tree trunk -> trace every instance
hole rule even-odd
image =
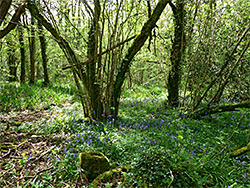
[[[20,82],[23,83],[25,82],[25,63],[26,59],[25,55],[24,40],[23,28],[22,27],[18,27],[19,35],[20,52],[21,56],[21,69]]]
[[[29,83],[32,84],[34,84],[35,80],[35,37],[34,22],[34,18],[32,15],[31,20],[31,33],[30,31],[31,36],[29,37],[29,41],[30,57],[30,79]]]
[[[42,24],[39,22],[38,21],[39,37],[41,49],[42,59],[43,64],[42,62],[44,73],[44,84],[47,85],[49,84],[49,78],[48,74],[47,61],[48,63],[46,52],[46,42],[43,32]]]
[[[88,94],[89,102],[90,105],[88,105],[90,109],[89,110],[90,113],[92,113],[88,115],[94,119],[102,119],[103,105],[101,101],[101,98],[102,94],[100,91],[100,84],[97,83],[96,70],[97,55],[98,41],[98,23],[100,16],[101,9],[99,0],[95,0],[94,3],[95,7],[94,8],[94,14],[91,26],[89,33],[88,50],[88,59],[91,59],[90,63],[86,64],[87,85]]]
[[[174,16],[174,28],[175,26],[174,33],[174,38],[172,46],[170,61],[171,59],[171,70],[169,71],[168,84],[168,104],[171,106],[175,107],[179,106],[179,87],[181,83],[181,76],[180,78],[181,72],[181,66],[185,49],[185,34],[184,32],[185,28],[184,13],[185,15],[184,6],[184,0],[177,0],[176,5],[170,3]]]
[[[93,23],[90,31],[88,47],[88,52],[89,60],[84,63],[80,63],[73,50],[68,43],[44,17],[40,14],[38,9],[35,4],[33,4],[31,0],[28,0],[27,8],[28,8],[33,16],[53,35],[66,56],[70,65],[73,71],[76,83],[78,87],[81,99],[84,102],[83,107],[85,110],[86,116],[95,119],[102,119],[102,116],[104,104],[100,101],[107,99],[102,99],[102,94],[98,81],[95,76],[96,72],[97,55],[96,51],[97,47],[97,38],[98,34],[97,30],[98,12],[98,0],[95,1],[95,11],[94,19],[95,23]],[[168,0],[160,0],[157,5],[152,15],[148,21],[144,25],[142,29],[140,34],[135,38],[133,44],[128,50],[125,57],[122,61],[113,85],[112,86],[112,91],[111,101],[107,107],[113,110],[112,114],[116,116],[118,115],[119,103],[120,101],[121,89],[125,79],[125,76],[129,69],[131,62],[134,57],[144,44],[151,32],[159,18],[164,9],[169,2]],[[83,96],[83,92],[81,88],[80,82],[78,82],[78,77],[87,92],[87,96]],[[83,71],[83,65],[86,65],[86,71]],[[90,105],[92,109],[86,109]],[[104,53],[100,52],[101,56]],[[93,94],[91,96],[88,94]],[[89,100],[84,100],[87,98]]]
[[[9,48],[8,57],[9,74],[9,82],[12,82],[17,81],[17,67],[16,63],[15,50],[15,46],[8,42],[7,43]]]

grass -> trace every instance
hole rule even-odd
[[[21,111],[26,109],[33,110],[39,107],[48,108],[52,105],[60,104],[65,102],[64,100],[70,101],[75,100],[74,93],[77,93],[77,89],[68,85],[51,85],[47,87],[43,86],[42,83],[33,85],[16,83],[8,83],[6,84],[1,84],[0,87],[0,112]]]
[[[6,115],[7,110],[9,117],[12,110],[36,109],[40,106],[49,107],[44,109],[49,114],[47,118],[40,118],[32,122],[25,122],[18,126],[11,126],[8,131],[20,132],[30,139],[24,146],[29,149],[29,143],[40,146],[44,143],[44,153],[37,150],[19,148],[15,149],[20,155],[17,161],[10,157],[6,159],[1,168],[0,186],[7,187],[79,187],[83,186],[92,187],[91,183],[83,179],[84,170],[79,167],[79,154],[83,151],[100,151],[106,155],[114,168],[125,166],[129,167],[129,172],[120,177],[116,177],[116,182],[102,183],[106,188],[114,185],[122,187],[229,187],[249,187],[250,166],[248,153],[236,158],[230,158],[230,153],[236,149],[248,144],[250,137],[250,116],[249,110],[245,109],[235,112],[230,112],[208,116],[198,120],[181,118],[177,109],[164,109],[164,97],[158,89],[147,88],[139,89],[142,93],[131,91],[126,91],[120,106],[120,112],[118,120],[110,119],[104,124],[100,122],[90,124],[84,120],[79,103],[74,96],[76,90],[66,86],[56,86],[42,87],[38,85],[30,86],[29,85],[3,85],[0,93],[2,114]],[[11,142],[16,145],[20,143],[19,139],[14,140],[5,134],[6,141]],[[0,127],[4,131],[5,125]],[[70,102],[70,105],[63,105]]]

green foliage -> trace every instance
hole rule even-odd
[[[75,99],[75,95],[77,92],[76,88],[68,85],[63,86],[59,85],[51,85],[46,87],[41,84],[30,85],[26,84],[14,83],[4,83],[0,85],[0,111],[12,111],[28,109],[33,110],[36,108],[50,108],[51,105],[62,104],[68,101],[69,102]]]
[[[119,179],[125,187],[169,187],[245,187],[249,186],[249,156],[246,154],[237,158],[230,158],[230,153],[236,149],[247,145],[249,141],[249,132],[250,118],[248,109],[243,109],[238,112],[229,112],[206,116],[198,120],[184,118],[177,109],[170,109],[164,108],[164,95],[158,99],[153,97],[143,98],[125,98],[120,105],[121,110],[120,116],[115,121],[112,117],[105,122],[90,122],[82,116],[80,105],[63,106],[61,101],[72,99],[71,95],[74,91],[69,88],[58,86],[43,87],[23,85],[15,87],[23,96],[29,92],[36,96],[40,96],[44,93],[53,91],[58,94],[50,94],[50,102],[55,104],[55,114],[51,114],[51,119],[35,123],[22,123],[17,129],[46,137],[60,137],[54,141],[59,145],[47,154],[46,160],[52,163],[56,172],[52,173],[43,172],[43,176],[29,184],[33,187],[55,185],[64,187],[64,183],[73,184],[81,179],[81,185],[90,186],[90,182],[86,179],[86,172],[79,167],[79,153],[86,151],[101,152],[105,154],[110,161],[112,168],[127,166],[129,172]],[[21,165],[29,164],[29,158],[25,155],[19,159]],[[4,89],[4,93],[9,93],[15,86],[9,86]],[[11,168],[11,166],[6,165],[5,168]],[[140,94],[145,97],[145,92]],[[26,91],[28,87],[32,91]],[[9,178],[5,181],[12,181]],[[146,87],[144,91],[148,91]]]
[[[170,163],[169,158],[170,152],[165,150],[165,148],[157,146],[158,147],[143,148],[143,151],[140,153],[138,155],[134,160],[131,167],[130,166],[130,171],[127,176],[128,180],[127,181],[134,187],[164,187],[168,186],[171,182],[170,167]]]

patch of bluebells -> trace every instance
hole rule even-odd
[[[219,159],[229,153],[233,144],[228,144],[226,149],[222,149],[222,146],[215,147],[215,142],[209,143],[206,141],[211,141],[211,137],[219,136],[229,132],[235,126],[234,124],[239,119],[235,113],[233,116],[228,117],[232,122],[229,123],[224,121],[225,117],[220,115],[218,116],[212,116],[213,120],[208,122],[215,123],[217,118],[219,120],[215,127],[211,127],[207,126],[207,122],[202,120],[190,123],[189,119],[180,123],[176,123],[175,120],[169,117],[165,116],[161,119],[155,118],[141,119],[134,123],[130,123],[128,119],[124,120],[117,120],[110,118],[105,124],[97,122],[96,124],[90,125],[83,125],[81,130],[69,139],[68,150],[63,149],[65,155],[73,154],[71,155],[74,159],[77,155],[74,149],[83,146],[94,150],[100,148],[111,145],[117,141],[119,136],[123,139],[133,139],[131,142],[139,145],[138,150],[142,152],[153,146],[164,146],[168,150],[174,154],[178,153],[181,149],[187,155],[185,159],[198,160],[203,156],[203,161],[199,161],[201,165],[206,165],[209,167],[218,163]],[[240,158],[233,162],[233,166],[236,168],[245,169],[248,163]],[[133,100],[129,102],[131,106],[139,107],[143,107],[143,101]],[[241,180],[239,177],[237,181],[249,179],[249,174],[241,172]],[[97,130],[102,130],[104,126],[108,127],[107,134],[102,134]],[[249,124],[247,125],[242,124],[238,126],[242,130],[249,128]],[[212,158],[212,156],[219,153],[218,157]],[[180,133],[183,138],[178,137]],[[152,104],[158,101],[151,101]],[[199,123],[199,125],[195,125],[195,123]],[[149,102],[147,98],[145,101]],[[133,153],[132,149],[130,152]]]

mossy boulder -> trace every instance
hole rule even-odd
[[[103,153],[99,152],[93,152],[90,151],[86,152],[82,152],[79,157],[80,157],[80,165],[87,173],[86,172],[86,177],[90,180],[94,179],[95,178],[99,175],[110,169],[110,163],[108,159]]]
[[[109,181],[113,179],[113,176],[118,175],[122,172],[122,169],[120,168],[116,169],[115,169],[107,171],[99,175],[94,179],[92,183],[95,186],[93,187],[98,187],[103,183],[109,182]]]

